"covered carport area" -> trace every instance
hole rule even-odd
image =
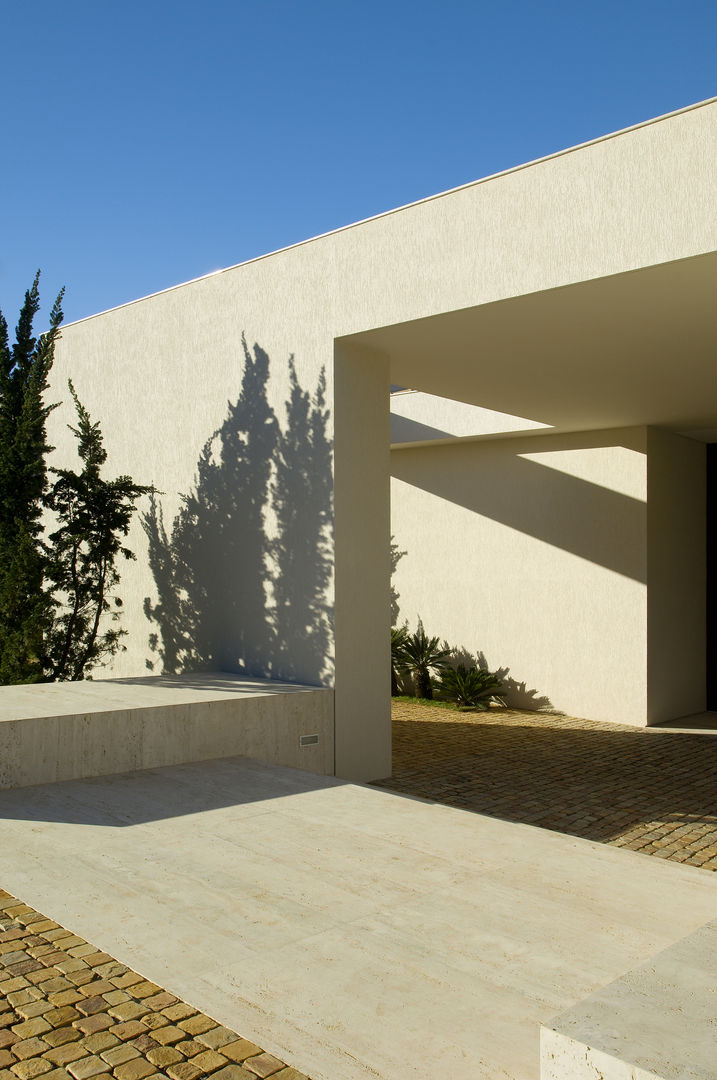
[[[407,553],[401,586],[402,618],[422,617],[430,631],[475,651],[490,643],[489,667],[511,665],[558,709],[575,716],[644,726],[703,711],[706,706],[706,444],[717,438],[717,318],[717,253],[711,252],[349,335],[336,341],[336,406],[342,401],[342,379],[364,449],[352,448],[359,464],[353,476],[352,506],[361,508],[352,525],[351,546],[360,516],[363,561],[372,549],[385,579],[388,526],[385,438],[389,381],[435,397],[435,420],[392,447],[393,531]],[[337,567],[340,563],[342,535],[341,449],[352,442],[352,419],[337,412]],[[452,430],[451,402],[476,406],[475,433]],[[504,414],[500,431],[483,422],[481,409]],[[476,611],[481,614],[480,638],[469,638]],[[371,379],[371,392],[360,398],[360,379]],[[337,623],[340,629],[340,586],[337,574]],[[451,578],[451,564],[463,568]]]
[[[652,425],[694,434],[709,428],[717,437],[717,372],[714,360],[717,336],[714,301],[717,290],[717,250],[685,259],[648,266],[367,331],[340,339],[341,344],[375,350],[389,356],[391,382],[549,425],[557,431],[574,431]]]

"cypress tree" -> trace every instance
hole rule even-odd
[[[39,270],[21,308],[14,346],[9,345],[7,324],[0,311],[0,685],[86,678],[93,666],[121,650],[124,632],[118,625],[123,601],[113,592],[119,580],[117,558],[134,559],[134,555],[124,544],[138,497],[154,489],[135,484],[129,475],[107,481],[100,473],[107,456],[98,422],[94,424],[69,383],[78,418],[77,428],[70,426],[77,439],[82,470],[47,469],[46,458],[53,449],[46,437],[46,418],[56,406],[43,403],[61,323],[63,288],[52,307],[49,331],[35,338],[32,325],[39,308]],[[45,540],[43,514],[49,510],[56,528]],[[48,470],[57,478],[48,486]],[[103,616],[111,625],[102,631]]]
[[[36,338],[33,333],[33,321],[39,309],[39,270],[31,288],[26,292],[17,327],[14,346],[9,345],[7,324],[0,311],[0,683],[22,683],[40,681],[43,677],[42,658],[44,637],[52,621],[53,604],[44,587],[46,558],[42,537],[43,502],[47,488],[46,456],[52,448],[46,442],[46,419],[54,405],[44,405],[43,396],[48,386],[48,377],[63,316],[61,304],[64,290],[60,292],[51,311],[49,331]]]

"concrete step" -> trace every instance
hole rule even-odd
[[[671,1080],[713,1080],[717,1074],[717,920],[708,923],[593,994],[541,1027],[541,1080]]]
[[[197,674],[0,687],[0,790],[241,755],[322,774],[333,774],[333,690],[268,680],[253,680],[226,673]]]

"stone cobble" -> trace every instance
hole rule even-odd
[[[576,719],[562,715],[493,708],[485,712],[460,712],[421,702],[393,701],[393,774],[377,786],[503,819],[542,827],[710,870],[717,870],[717,735],[650,730]]]
[[[0,889],[0,1080],[129,1080],[266,1080],[305,1080],[309,1079],[258,1046],[204,1014]]]

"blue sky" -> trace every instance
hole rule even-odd
[[[125,0],[114,4],[83,0],[25,5],[9,0],[3,7],[0,82],[2,228],[0,232],[0,306],[13,327],[24,290],[41,266],[44,308],[64,283],[66,322],[704,99],[717,94],[717,6],[713,0],[588,2],[401,2],[191,0]]]

